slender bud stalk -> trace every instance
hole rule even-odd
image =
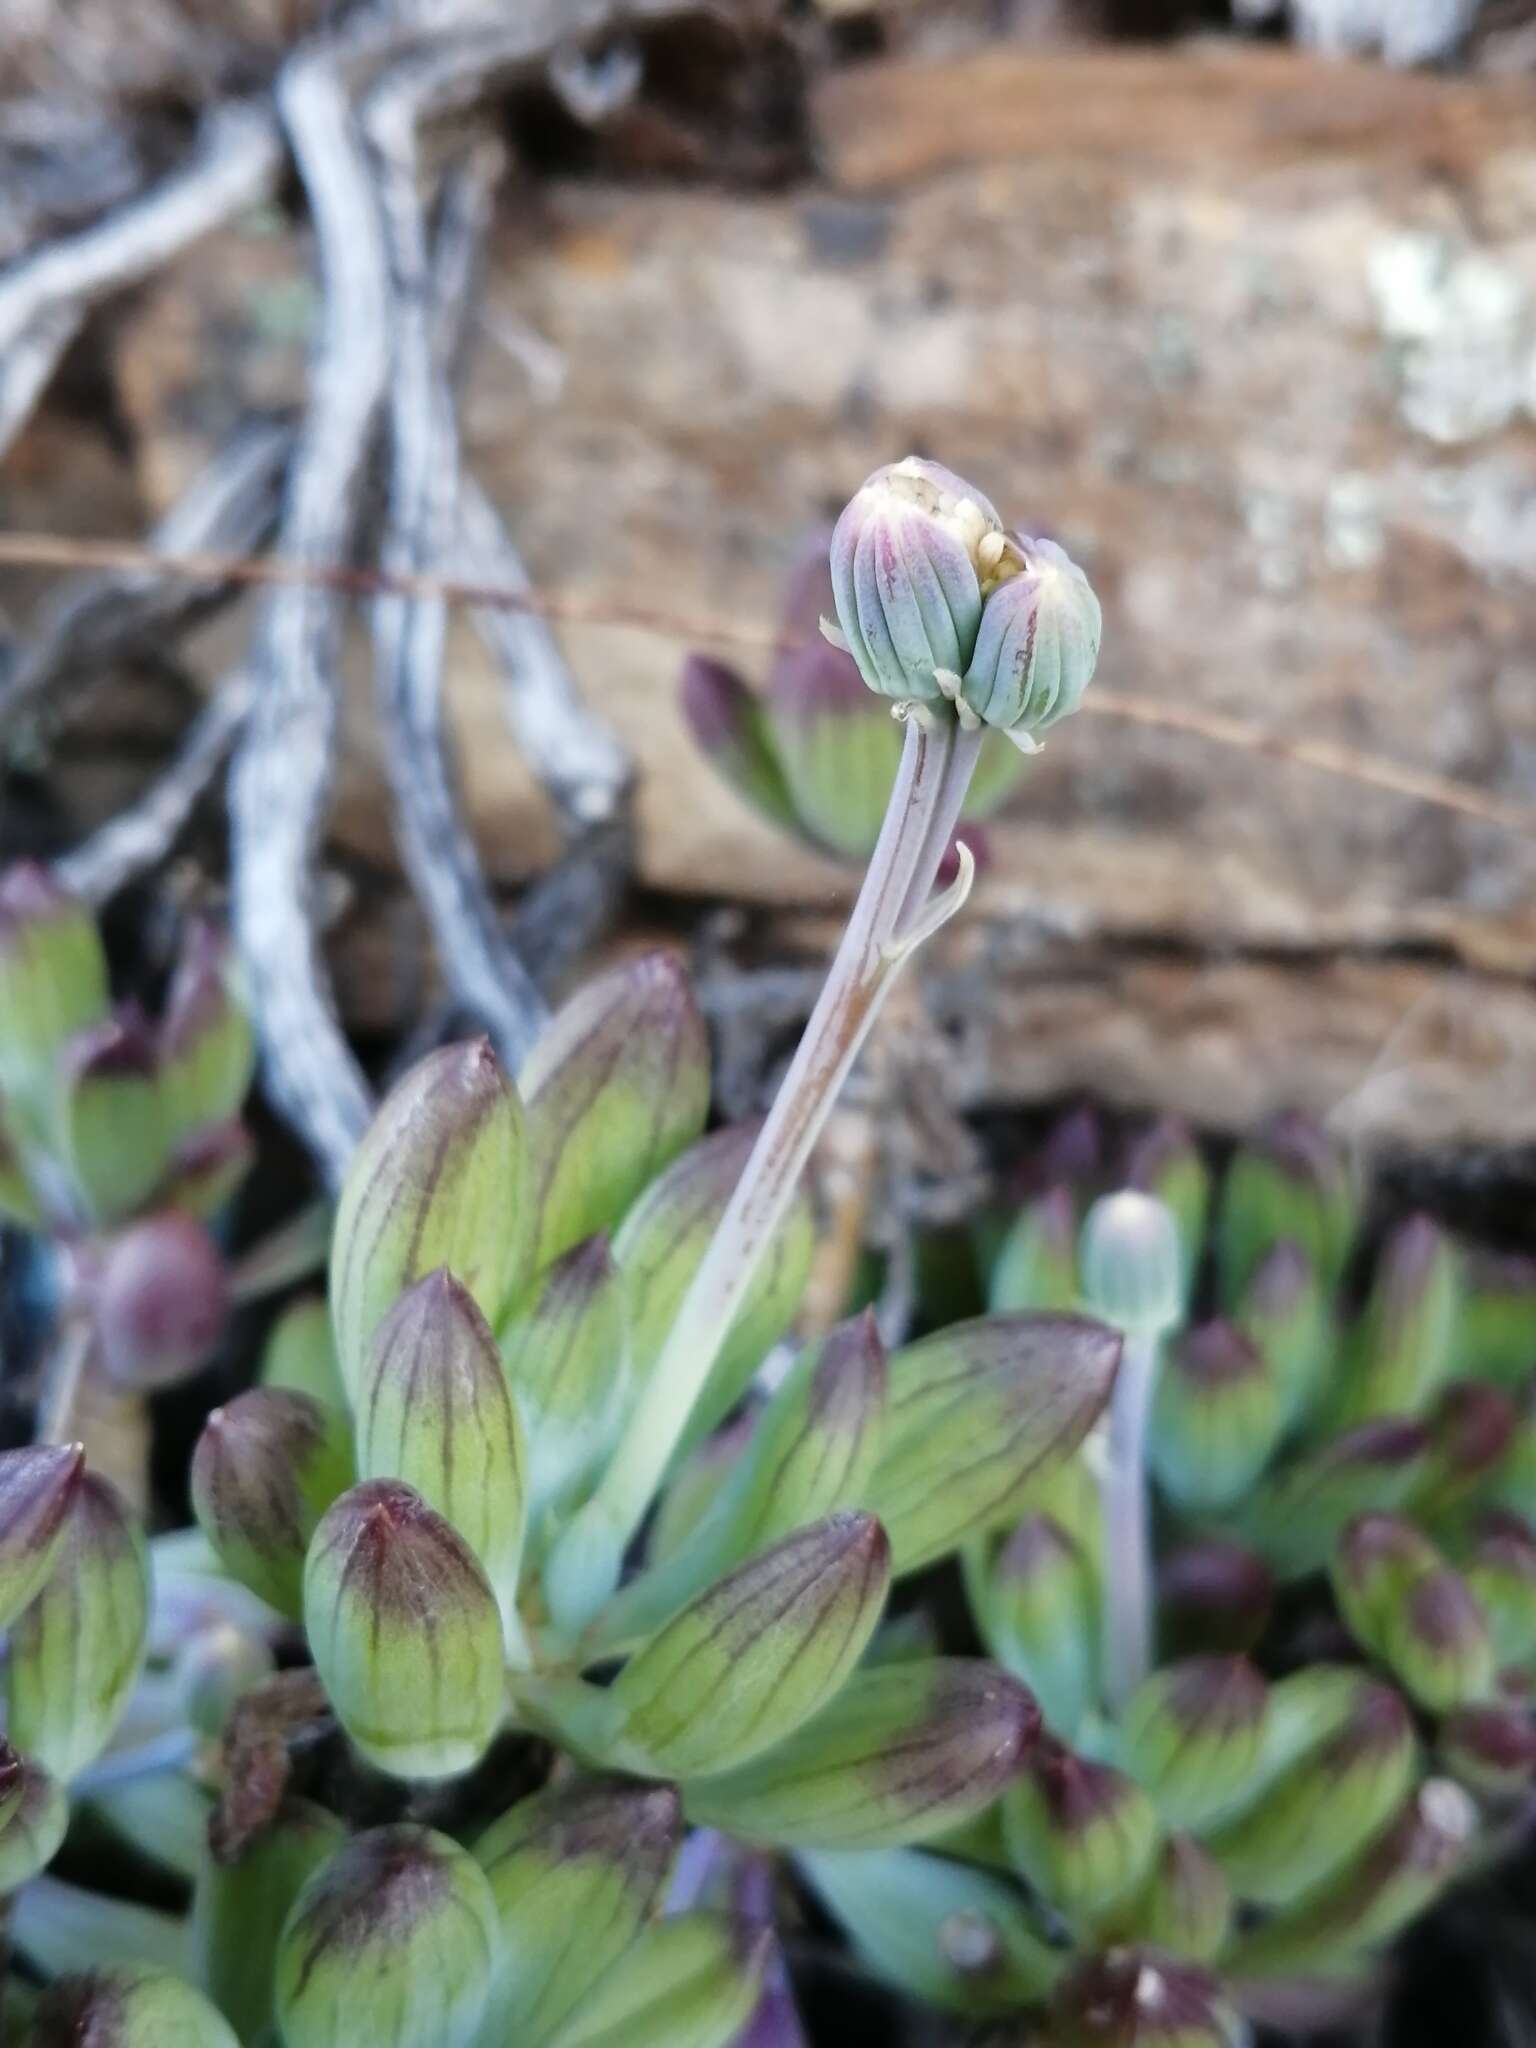
[[[598,1491],[557,1548],[549,1569],[566,1626],[580,1627],[612,1593],[624,1550],[669,1464],[763,1252],[793,1201],[799,1180],[831,1106],[902,964],[942,920],[960,907],[969,888],[969,858],[955,887],[930,908],[928,900],[979,754],[981,734],[964,732],[949,719],[934,725],[911,719],[885,823],[851,918],[795,1058]]]

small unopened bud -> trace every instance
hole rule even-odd
[[[199,1523],[227,1571],[291,1620],[302,1616],[302,1583],[306,1550],[320,1518],[354,1477],[350,1435],[343,1415],[308,1396],[286,1389],[264,1387],[251,1390],[210,1413],[192,1459],[192,1503]]]
[[[1134,1780],[1113,1767],[1076,1754],[1062,1744],[1049,1740],[1038,1743],[1004,1797],[1004,1825],[1010,1855],[1019,1873],[1053,1905],[1072,1919],[1104,1912],[1142,1885],[1151,1866],[1162,1834],[1157,1813],[1148,1796]]]
[[[1153,1672],[1128,1703],[1122,1732],[1124,1759],[1169,1821],[1188,1828],[1205,1828],[1237,1804],[1252,1782],[1264,1745],[1268,1698],[1265,1680],[1244,1658],[1190,1658]]]
[[[1006,540],[995,509],[982,495],[940,464],[912,457],[874,471],[844,510],[833,533],[830,554],[833,590],[839,625],[867,687],[898,701],[932,702],[944,696],[938,672],[959,680],[971,664],[982,614],[983,586],[1001,559]]]
[[[239,2048],[237,2038],[223,2018],[202,1994],[169,1972],[133,1963],[59,1979],[40,1998],[28,2038],[34,2048]]]
[[[434,2048],[466,2048],[475,2039],[488,1996],[498,1945],[494,1904],[485,1874],[468,1854],[445,1836],[422,1827],[404,1825],[372,1829],[351,1839],[303,1887],[288,1918],[278,1950],[276,2006],[285,2048],[351,2048],[358,2043],[432,2043]]]
[[[1092,1562],[1080,1544],[1054,1517],[1044,1513],[1027,1515],[1001,1549],[977,1589],[978,1620],[992,1654],[1036,1693],[1051,1731],[1071,1741],[1097,1696],[1098,1592]]]
[[[1220,1509],[1242,1498],[1268,1464],[1284,1427],[1284,1414],[1278,1382],[1261,1352],[1231,1323],[1219,1320],[1186,1331],[1166,1349],[1154,1396],[1150,1442],[1152,1462],[1161,1486],[1183,1509],[1197,1511]]]
[[[1238,1301],[1258,1265],[1282,1240],[1297,1245],[1329,1287],[1336,1283],[1346,1257],[1355,1219],[1355,1204],[1345,1161],[1325,1132],[1313,1121],[1297,1112],[1276,1117],[1258,1137],[1243,1145],[1233,1157],[1222,1188],[1217,1225],[1217,1247],[1226,1300]]]
[[[168,1211],[132,1226],[113,1239],[105,1254],[95,1306],[102,1361],[110,1377],[123,1387],[144,1390],[166,1386],[189,1375],[208,1359],[223,1333],[230,1307],[228,1280],[223,1256],[206,1229],[189,1216]]]
[[[1275,1377],[1287,1427],[1307,1411],[1312,1404],[1329,1357],[1330,1315],[1323,1287],[1307,1254],[1291,1241],[1282,1241],[1258,1261],[1233,1311],[1233,1321],[1257,1347]]]
[[[1489,1621],[1463,1577],[1447,1565],[1418,1577],[1389,1609],[1382,1625],[1382,1655],[1410,1695],[1428,1711],[1439,1713],[1485,1698],[1492,1689],[1496,1667]]]
[[[1497,1701],[1460,1707],[1445,1718],[1439,1733],[1439,1753],[1448,1771],[1482,1798],[1503,1802],[1512,1801],[1526,1795],[1536,1775],[1536,1722],[1528,1706]]]
[[[1442,1232],[1425,1216],[1414,1216],[1402,1224],[1386,1242],[1362,1320],[1352,1336],[1352,1370],[1342,1384],[1336,1419],[1349,1424],[1382,1415],[1415,1415],[1422,1412],[1450,1369],[1459,1290],[1456,1254]]]
[[[1182,1313],[1182,1260],[1177,1225],[1169,1209],[1155,1198],[1131,1189],[1098,1200],[1089,1212],[1083,1228],[1080,1254],[1084,1297],[1093,1311],[1127,1332],[1154,1335],[1177,1324]]]
[[[1361,1645],[1374,1656],[1382,1654],[1388,1621],[1413,1584],[1421,1577],[1442,1567],[1443,1560],[1433,1544],[1413,1525],[1395,1516],[1377,1514],[1361,1516],[1345,1528],[1335,1549],[1331,1573],[1335,1594],[1345,1621]]]
[[[1011,536],[997,569],[1013,571],[984,602],[972,659],[961,684],[961,703],[984,724],[1007,733],[1031,752],[1037,736],[1077,709],[1097,664],[1102,628],[1101,608],[1085,574],[1056,542]]]

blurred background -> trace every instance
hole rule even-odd
[[[796,1021],[857,872],[755,814],[699,748],[679,692],[690,653],[762,682],[803,545],[875,464],[915,449],[972,476],[1023,529],[1057,536],[1089,570],[1106,608],[1105,652],[1089,711],[1057,734],[988,828],[977,912],[946,933],[896,1057],[931,1084],[933,1160],[968,1158],[964,1116],[1092,1096],[1234,1132],[1284,1103],[1312,1109],[1377,1156],[1519,1192],[1536,1100],[1536,10],[1515,0],[782,0],[713,5],[527,0],[496,15],[316,7],[310,0],[144,0],[129,26],[110,0],[10,0],[0,38],[0,517],[7,539],[0,652],[0,854],[57,854],[141,949],[190,898],[222,907],[232,857],[302,951],[370,1064],[437,1033],[464,992],[400,859],[400,801],[442,682],[450,764],[477,861],[533,975],[558,990],[580,955],[673,934],[693,948],[745,1095]],[[378,564],[509,587],[521,567],[550,622],[451,606],[445,655],[382,687],[365,577]],[[38,556],[37,536],[362,570],[352,591],[302,590]],[[229,757],[249,796],[224,802]]]

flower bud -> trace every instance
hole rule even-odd
[[[1037,1744],[1003,1798],[1005,1834],[1013,1863],[1025,1880],[1071,1921],[1091,1921],[1140,1888],[1152,1866],[1161,1835],[1157,1811],[1142,1788],[1115,1767],[1080,1756],[1049,1738]]]
[[[1328,1304],[1312,1263],[1298,1245],[1283,1240],[1257,1262],[1234,1310],[1234,1322],[1262,1354],[1278,1387],[1285,1425],[1289,1427],[1312,1407],[1329,1354],[1330,1322]]]
[[[877,693],[901,701],[933,701],[942,697],[937,671],[959,679],[970,665],[982,616],[982,583],[1001,561],[1006,540],[992,504],[946,468],[915,456],[874,471],[842,513],[834,530],[830,550],[832,584],[839,626],[865,684]]]
[[[1222,1187],[1216,1230],[1218,1260],[1226,1301],[1238,1303],[1261,1261],[1281,1242],[1290,1242],[1303,1253],[1328,1289],[1337,1284],[1355,1225],[1355,1204],[1344,1159],[1323,1131],[1307,1117],[1290,1112],[1274,1119],[1261,1135],[1240,1147],[1231,1161]]]
[[[69,1803],[66,1793],[54,1777],[37,1762],[21,1757],[8,1743],[4,1746],[6,1815],[0,1822],[0,1896],[8,1898],[49,1864],[63,1842],[69,1823]]]
[[[1381,1655],[1415,1701],[1430,1712],[1439,1714],[1486,1697],[1492,1689],[1496,1667],[1489,1621],[1463,1578],[1448,1566],[1441,1566],[1418,1577],[1388,1609],[1383,1619]]]
[[[1097,664],[1102,630],[1101,608],[1085,574],[1053,540],[1010,537],[1001,564],[1014,572],[993,591],[983,606],[973,654],[961,686],[961,702],[986,725],[1030,741],[1077,709]]]
[[[1108,1401],[1120,1357],[1121,1339],[1102,1323],[1067,1315],[990,1316],[956,1325],[893,1354],[889,1362],[889,1403],[885,1442],[869,1501],[887,1528],[898,1574],[912,1571],[954,1550],[966,1537],[1007,1525],[1032,1504],[1032,1493],[1077,1450]]]
[[[1018,1772],[1040,1725],[1039,1709],[1026,1689],[983,1660],[919,1658],[862,1670],[801,1730],[754,1762],[687,1787],[688,1816],[745,1841],[769,1847],[852,1849],[890,1848],[935,1839],[989,1809]]]
[[[255,1160],[255,1143],[247,1127],[237,1119],[203,1127],[180,1143],[173,1152],[159,1199],[164,1207],[203,1220],[215,1218],[225,1209],[247,1177]]]
[[[231,1307],[225,1261],[205,1228],[189,1216],[167,1211],[133,1225],[114,1238],[106,1250],[94,1309],[103,1366],[119,1387],[153,1390],[188,1376],[209,1358],[222,1336]]]
[[[1220,1510],[1243,1498],[1272,1458],[1285,1422],[1279,1382],[1261,1353],[1231,1322],[1213,1321],[1182,1333],[1165,1350],[1154,1395],[1149,1442],[1152,1465],[1161,1486],[1180,1507],[1193,1512]]]
[[[1253,1648],[1268,1622],[1274,1595],[1274,1578],[1261,1558],[1243,1545],[1216,1537],[1182,1545],[1163,1560],[1158,1571],[1158,1601],[1161,1637],[1168,1653],[1175,1656],[1215,1652],[1237,1653]]]
[[[1173,1214],[1179,1233],[1186,1304],[1204,1247],[1211,1199],[1211,1173],[1203,1154],[1187,1127],[1174,1118],[1164,1118],[1141,1136],[1132,1149],[1127,1165],[1126,1186],[1157,1198]]]
[[[1411,1524],[1389,1515],[1364,1515],[1348,1525],[1341,1535],[1331,1563],[1332,1583],[1342,1616],[1359,1643],[1373,1655],[1381,1656],[1390,1615],[1417,1580],[1444,1565],[1436,1547]]]
[[[353,2048],[356,2043],[428,2043],[435,2048],[467,2048],[475,2040],[490,1988],[497,1943],[494,1906],[486,1876],[472,1858],[448,1838],[424,1827],[403,1825],[371,1829],[350,1839],[303,1885],[283,1930],[277,1958],[276,2009],[284,2048]]]
[[[311,1294],[292,1301],[281,1311],[268,1333],[261,1360],[260,1383],[269,1390],[299,1392],[338,1412],[345,1412],[348,1401],[340,1379],[329,1309],[323,1295]]]
[[[1509,1394],[1490,1384],[1459,1380],[1445,1388],[1430,1419],[1431,1438],[1429,1464],[1413,1505],[1422,1518],[1443,1524],[1483,1495],[1489,1483],[1501,1476],[1522,1424],[1519,1407]]]
[[[255,1062],[254,1038],[244,1005],[238,965],[227,933],[201,919],[189,924],[169,990],[159,1037],[161,1088],[168,1125],[175,1139],[236,1118],[250,1086]]]
[[[534,1266],[540,1268],[593,1233],[615,1227],[639,1195],[703,1130],[710,1099],[709,1049],[704,1024],[681,964],[668,953],[656,952],[631,961],[585,984],[543,1031],[518,1081],[524,1101],[532,1200],[537,1220]]]
[[[613,1254],[624,1281],[632,1371],[643,1382],[656,1362],[683,1299],[739,1179],[758,1133],[754,1123],[717,1130],[688,1148],[634,1203],[613,1241]],[[797,1311],[809,1271],[815,1233],[809,1204],[803,1192],[770,1241],[689,1421],[680,1447],[685,1450],[702,1441],[735,1405],[771,1348],[782,1338]]]
[[[1047,2048],[1235,2048],[1245,2035],[1236,2013],[1222,2000],[1217,1980],[1201,1969],[1151,1950],[1115,1949],[1086,1962],[1063,1983],[1053,2007]]]
[[[583,1777],[521,1800],[480,1836],[473,1851],[489,1880],[501,1933],[501,1955],[480,2035],[485,2041],[550,2040],[609,1966],[617,1961],[662,1907],[668,1877],[682,1836],[681,1808],[674,1788],[617,1778]]]
[[[733,668],[695,651],[686,657],[680,684],[681,711],[695,744],[731,787],[770,822],[794,832],[801,822],[787,787],[764,703]]]
[[[59,1051],[67,1039],[104,1021],[109,1007],[107,965],[95,922],[88,908],[62,888],[47,868],[26,862],[8,870],[0,880],[0,1084],[38,1131]]]
[[[992,1267],[987,1304],[992,1313],[1072,1310],[1081,1298],[1077,1266],[1077,1225],[1072,1193],[1066,1185],[1058,1184],[1026,1204],[1004,1236]]]
[[[358,1474],[364,1480],[399,1479],[411,1487],[465,1539],[486,1574],[506,1618],[514,1615],[527,1509],[527,1452],[495,1341],[473,1299],[449,1272],[439,1268],[404,1294],[377,1329],[358,1394],[356,1432]]]
[[[889,1550],[883,1530],[871,1515],[841,1512],[803,1529],[731,1572],[685,1607],[629,1661],[607,1695],[624,1716],[614,1762],[648,1775],[686,1778],[729,1769],[790,1736],[844,1685],[879,1620],[889,1582]]]
[[[1497,1803],[1515,1802],[1528,1794],[1536,1774],[1536,1722],[1528,1706],[1489,1701],[1457,1708],[1440,1725],[1438,1745],[1440,1757],[1447,1771],[1481,1798]]]
[[[1352,1370],[1340,1378],[1336,1420],[1346,1425],[1384,1415],[1416,1415],[1426,1409],[1449,1369],[1459,1293],[1456,1256],[1443,1234],[1427,1217],[1416,1216],[1401,1225],[1388,1240],[1382,1254],[1365,1311],[1350,1340]]]
[[[50,1573],[66,1539],[69,1521],[85,1478],[85,1455],[82,1445],[39,1445],[0,1452],[0,1628],[9,1628],[37,1594]]]
[[[604,1974],[559,2034],[560,2048],[631,2048],[642,2042],[666,2043],[668,2048],[712,2048],[738,2039],[758,2000],[774,1945],[770,1930],[739,1930],[726,1916],[700,1912],[674,1915],[645,1927],[626,1952]]]
[[[371,1480],[341,1495],[315,1529],[304,1572],[304,1612],[311,1650],[333,1708],[357,1748],[371,1763],[397,1777],[435,1779],[461,1774],[481,1758],[501,1724],[506,1707],[501,1620],[491,1587],[464,1538],[409,1487],[393,1480]]]
[[[8,1734],[20,1749],[66,1783],[103,1751],[138,1679],[148,1633],[150,1582],[148,1558],[142,1530],[116,1490],[103,1479],[87,1473],[70,1512],[65,1535],[40,1591],[13,1626],[10,1645]]]
[[[1090,1210],[1083,1228],[1080,1256],[1084,1299],[1091,1310],[1119,1329],[1152,1336],[1177,1324],[1182,1313],[1182,1255],[1174,1215],[1157,1199],[1130,1189],[1098,1200]]]
[[[192,1505],[200,1527],[230,1574],[289,1619],[302,1618],[305,1555],[321,1517],[354,1478],[351,1444],[345,1418],[305,1394],[265,1387],[251,1390],[210,1413],[194,1453],[191,1476]]]
[[[126,1217],[156,1189],[168,1168],[169,1144],[163,1116],[153,1044],[143,1019],[126,1007],[119,1015],[70,1038],[60,1053],[57,1131],[60,1158],[82,1212],[96,1224],[111,1224]]]
[[[1208,1839],[1208,1845],[1238,1895],[1257,1903],[1281,1907],[1332,1875],[1380,1833],[1402,1804],[1415,1770],[1416,1749],[1411,1718],[1398,1693],[1360,1676],[1349,1715],[1325,1739],[1253,1790],[1253,1803]]]
[[[1059,1972],[1059,1958],[1046,1944],[1016,1886],[968,1864],[916,1850],[806,1852],[796,1862],[822,1902],[847,1933],[856,1957],[866,1968],[927,2003],[971,2015],[1016,2014],[1018,2007],[1039,2001]]]
[[[530,1516],[565,1503],[596,1473],[612,1450],[627,1409],[628,1357],[623,1286],[606,1238],[598,1235],[576,1246],[545,1268],[501,1336],[500,1347],[505,1373],[525,1425],[529,1464]]]
[[[1051,1731],[1071,1741],[1096,1698],[1098,1681],[1099,1596],[1092,1565],[1081,1546],[1052,1515],[1032,1512],[1019,1523],[976,1586],[974,1603],[981,1632],[994,1657],[1035,1692]]]
[[[275,1965],[282,1928],[302,1888],[349,1839],[345,1825],[327,1810],[306,1800],[285,1797],[268,1823],[248,1839],[234,1857],[205,1856],[198,1870],[192,1916],[192,1935],[199,1980],[243,2041],[266,2040],[274,2024]]]
[[[1243,1658],[1190,1658],[1154,1672],[1137,1690],[1127,1705],[1122,1726],[1122,1747],[1125,1764],[1148,1790],[1164,1817],[1177,1826],[1203,1830],[1238,1804],[1251,1783],[1264,1747],[1268,1687],[1256,1669]]]
[[[1300,1456],[1265,1477],[1247,1501],[1233,1511],[1237,1531],[1262,1552],[1280,1576],[1291,1579],[1323,1567],[1342,1528],[1361,1513],[1394,1512],[1404,1505],[1421,1481],[1427,1462],[1428,1435],[1422,1424],[1404,1419],[1385,1418],[1361,1425]]]
[[[236,2037],[214,2007],[198,1992],[167,1971],[134,1963],[58,1979],[39,1999],[28,2038],[34,2048],[120,2048],[240,2048]]]
[[[1147,1944],[1168,1954],[1199,1962],[1213,1962],[1223,1950],[1232,1928],[1235,1906],[1231,1889],[1218,1863],[1192,1836],[1174,1832],[1163,1843],[1141,1890],[1113,1913],[1102,1932],[1117,1943],[1127,1941]]]
[[[493,1327],[500,1321],[526,1276],[533,1229],[522,1112],[517,1096],[486,1040],[442,1048],[417,1064],[386,1097],[355,1154],[338,1202],[331,1260],[331,1298],[342,1378],[351,1391],[359,1382],[375,1329],[406,1288],[441,1265],[456,1274]]]
[[[1487,1617],[1498,1662],[1505,1667],[1526,1663],[1536,1651],[1536,1534],[1520,1517],[1501,1510],[1487,1517],[1480,1528],[1477,1543],[1463,1572],[1467,1585]]]

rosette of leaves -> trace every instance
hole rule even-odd
[[[135,1002],[113,1002],[103,946],[92,913],[39,865],[21,865],[0,878],[0,1222],[39,1235],[56,1247],[60,1320],[118,1385],[147,1389],[181,1378],[206,1360],[222,1334],[230,1299],[225,1262],[211,1229],[249,1170],[253,1143],[239,1115],[253,1076],[253,1043],[227,938],[209,924],[189,925],[160,1016],[152,1021]]]
[[[1344,1158],[1318,1127],[1288,1115],[1236,1150],[1219,1176],[1186,1132],[1164,1124],[1135,1143],[1115,1176],[1091,1119],[1076,1116],[1047,1142],[1023,1204],[978,1234],[993,1313],[1072,1310],[1095,1282],[1081,1262],[1080,1230],[1096,1195],[1129,1184],[1160,1198],[1179,1226],[1184,1306],[1158,1340],[1145,1443],[1157,1585],[1156,1663],[1126,1700],[1107,1697],[1105,1628],[1112,1577],[1126,1562],[1105,1550],[1103,1492],[1113,1449],[1098,1439],[1037,1484],[1022,1518],[964,1548],[972,1609],[985,1645],[1040,1700],[1047,1734],[982,1826],[998,1863],[1084,1958],[1079,1987],[1100,1985],[1106,1958],[1140,1954],[1155,1979],[1170,1958],[1206,1974],[1219,2015],[1171,2033],[1156,2001],[1141,2015],[1119,1971],[1115,2031],[1093,2032],[1089,1991],[1052,2021],[1065,2042],[1241,2039],[1235,2014],[1283,2011],[1299,1986],[1312,1998],[1370,1985],[1393,1938],[1495,1846],[1530,1796],[1536,1765],[1536,1437],[1536,1270],[1461,1247],[1424,1215],[1370,1226]],[[860,1940],[869,1900],[829,1901]]]

